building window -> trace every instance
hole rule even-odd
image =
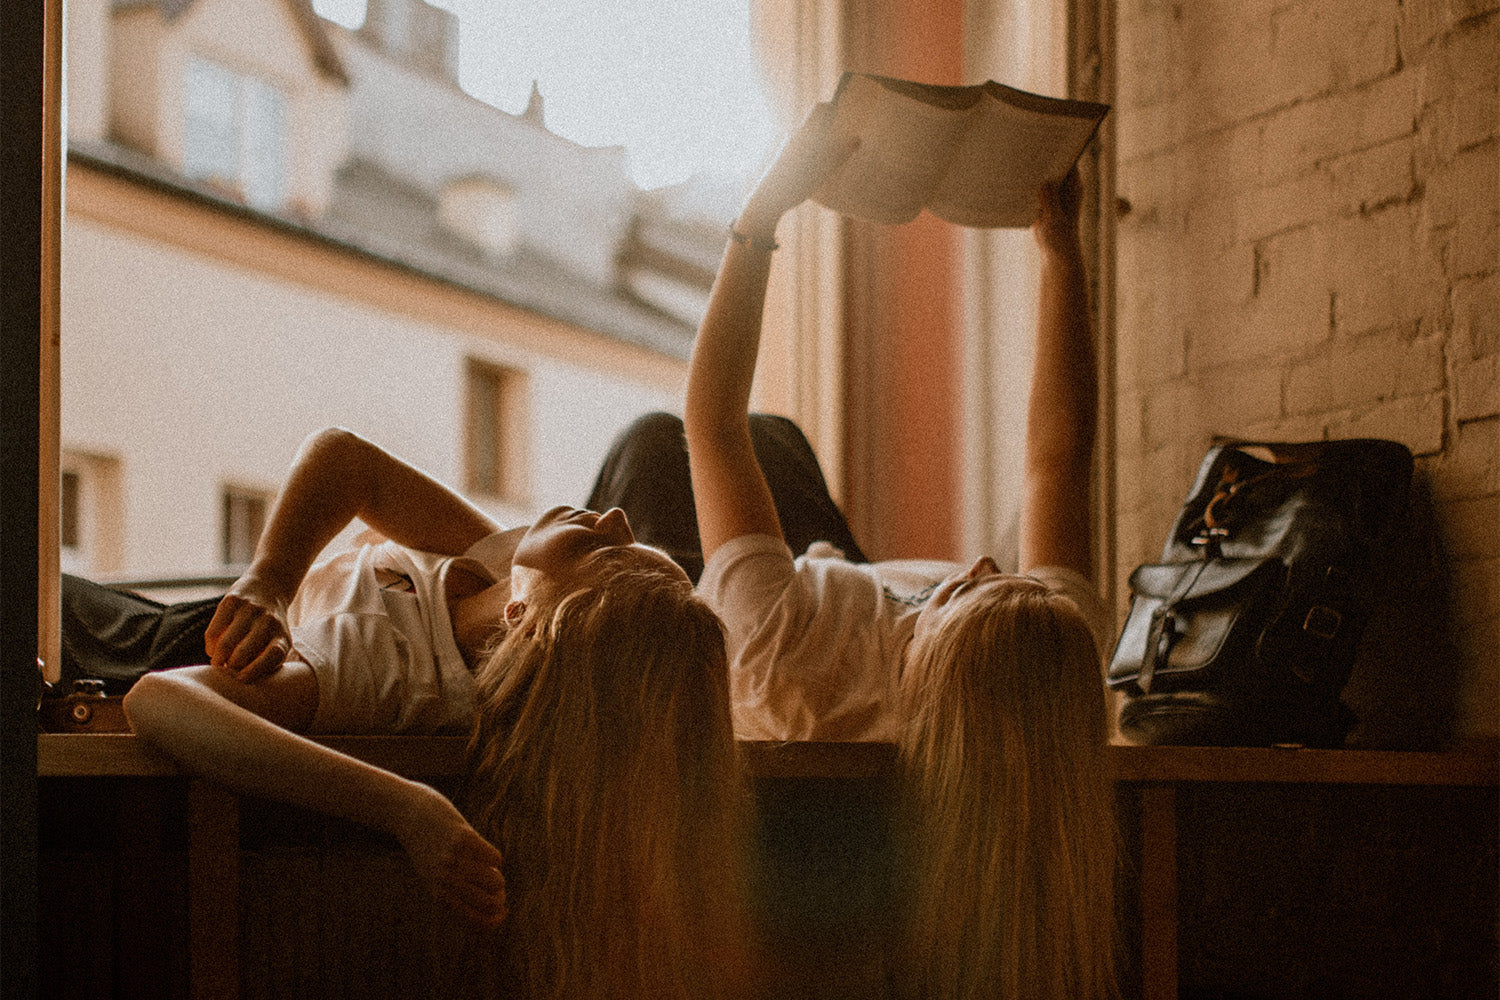
[[[495,257],[511,253],[516,243],[515,194],[511,189],[484,178],[469,178],[448,184],[443,190],[439,205],[439,219],[443,226],[467,242]]]
[[[471,360],[468,365],[467,382],[466,456],[465,471],[467,489],[472,493],[518,503],[525,503],[529,494],[528,457],[528,383],[526,375],[518,370]]]
[[[265,524],[271,498],[267,492],[227,485],[222,492],[222,532],[221,561],[227,566],[243,566],[251,561]]]
[[[61,544],[64,549],[77,550],[81,544],[82,534],[80,522],[79,500],[81,489],[81,477],[76,469],[64,469],[61,474],[60,495],[60,534]]]
[[[187,66],[184,101],[183,169],[186,176],[214,185],[258,208],[278,209],[286,202],[288,127],[287,99],[281,90],[251,75],[238,73],[208,60],[192,56]]]
[[[123,504],[119,486],[119,460],[111,457],[65,450],[61,455],[59,502],[60,563],[63,570],[71,573],[99,575],[117,571],[123,562]]]

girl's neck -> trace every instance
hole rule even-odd
[[[475,669],[479,658],[489,645],[504,619],[504,609],[510,598],[510,586],[508,578],[492,583],[472,572],[454,566],[447,575],[445,590],[450,623],[456,645],[471,671]]]

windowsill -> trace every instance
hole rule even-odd
[[[1449,752],[1243,748],[1110,746],[1109,757],[1117,783],[1277,783],[1440,786],[1500,786],[1500,747],[1488,743]],[[887,743],[740,742],[749,773],[756,778],[869,778],[892,774],[895,766],[895,747]],[[181,769],[130,734],[48,734],[38,736],[38,775],[42,777],[97,776],[180,776]],[[329,737],[320,742],[368,762],[411,777],[442,777],[458,774],[462,767],[466,737]]]

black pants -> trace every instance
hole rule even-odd
[[[638,541],[663,549],[697,582],[704,568],[681,418],[665,413],[650,413],[636,420],[614,441],[597,478],[586,507],[600,511],[619,506],[626,513]],[[784,535],[794,554],[802,554],[814,541],[827,541],[843,551],[852,562],[868,562],[852,534],[846,519],[832,499],[813,450],[799,427],[788,418],[754,413],[750,420],[752,444],[768,483]]]
[[[66,574],[62,578],[62,674],[65,690],[76,678],[103,678],[109,694],[122,694],[145,672],[205,662],[204,634],[219,600],[215,598],[168,605]],[[626,512],[638,540],[663,549],[697,581],[703,566],[681,418],[654,412],[638,419],[616,439],[605,459],[586,506],[597,511],[619,506]],[[846,519],[833,501],[813,451],[800,429],[787,418],[756,414],[750,418],[755,453],[766,476],[787,542],[798,555],[814,542],[824,539],[842,550],[852,561],[867,561],[851,533]]]
[[[77,678],[100,678],[106,681],[106,694],[122,694],[145,672],[207,662],[203,636],[218,604],[218,597],[168,605],[64,573],[61,588],[62,689],[65,694]]]

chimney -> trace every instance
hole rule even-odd
[[[457,84],[459,23],[454,14],[419,0],[367,0],[366,19],[358,35],[395,60],[431,76]]]

